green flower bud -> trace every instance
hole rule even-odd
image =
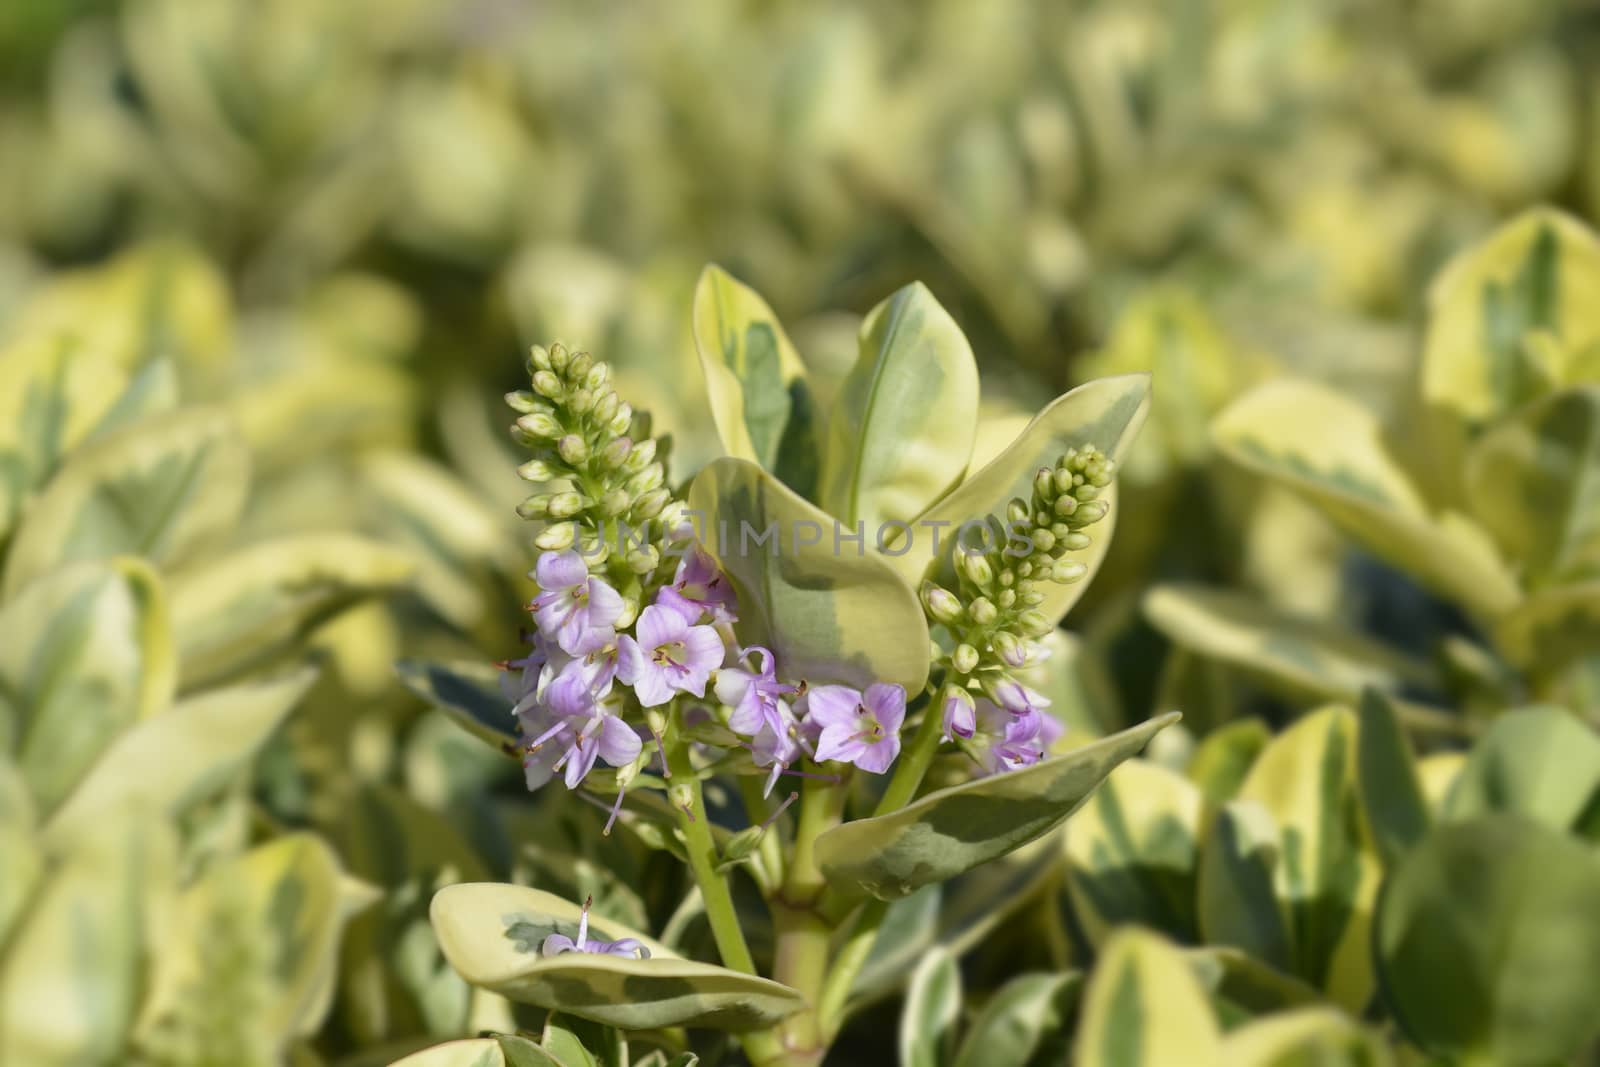
[[[607,425],[613,434],[620,435],[628,434],[632,428],[633,416],[633,411],[630,405],[625,402],[620,402],[617,411]]]
[[[999,631],[992,637],[992,644],[995,652],[1008,663],[1018,662],[1023,656],[1022,641],[1013,634],[1007,631]]]
[[[658,463],[653,463],[628,479],[626,486],[629,492],[638,495],[654,490],[664,483],[664,467]]]
[[[578,352],[570,360],[564,372],[568,380],[575,383],[582,383],[585,378],[594,365],[592,357],[586,352]]]
[[[619,487],[611,490],[604,494],[598,503],[599,509],[604,517],[612,518],[625,514],[632,504],[632,497],[623,489]]]
[[[533,374],[532,381],[535,390],[541,395],[552,400],[559,400],[565,393],[565,388],[557,375],[551,371],[541,370]]]
[[[566,347],[557,343],[551,346],[549,352],[551,368],[557,372],[564,372],[571,360],[572,355]]]
[[[615,625],[618,630],[622,630],[631,626],[637,618],[640,608],[638,600],[635,596],[623,595],[622,600],[622,607]]]
[[[605,388],[609,381],[609,366],[602,362],[594,365],[583,378],[583,386],[599,395]]]
[[[569,521],[561,521],[547,526],[537,534],[534,540],[535,546],[544,551],[562,551],[572,546],[576,533],[576,525]]]
[[[1074,486],[1074,473],[1070,468],[1062,467],[1054,471],[1053,483],[1054,495],[1062,495],[1070,493]]]
[[[587,442],[580,436],[576,434],[567,434],[560,439],[557,444],[557,449],[562,459],[574,466],[582,463],[588,459],[590,452]]]
[[[1054,629],[1054,624],[1050,619],[1037,610],[1030,609],[1021,613],[1018,618],[1018,626],[1024,636],[1033,637],[1042,637]]]
[[[1065,493],[1055,499],[1053,507],[1054,512],[1057,516],[1066,517],[1072,516],[1077,510],[1080,502],[1073,496]]]
[[[515,425],[534,438],[540,440],[553,440],[563,435],[564,429],[560,423],[552,414],[542,411],[536,411],[519,417]]]
[[[565,519],[570,518],[584,510],[588,503],[583,495],[575,491],[566,491],[554,495],[549,501],[548,510],[549,516],[554,519]]]
[[[593,407],[596,401],[595,394],[590,390],[583,388],[578,388],[571,393],[566,402],[566,406],[573,412],[580,415],[588,413]]]
[[[529,360],[529,366],[534,370],[541,370],[548,371],[553,367],[549,351],[542,346],[534,345],[531,350]]]
[[[550,481],[559,476],[547,461],[540,459],[532,459],[520,465],[517,469],[518,476],[524,480],[531,482],[538,483]]]
[[[1055,563],[1051,570],[1051,581],[1062,584],[1068,584],[1080,580],[1087,572],[1087,568],[1083,563],[1073,560],[1062,560]]]
[[[1006,516],[1009,523],[1025,523],[1029,521],[1031,512],[1027,504],[1019,499],[1013,499],[1007,506]]]
[[[1011,589],[1003,589],[998,595],[996,599],[998,606],[1003,610],[1008,610],[1014,606],[1017,600],[1017,595],[1015,591]]]
[[[1072,525],[1079,527],[1090,525],[1105,517],[1109,509],[1109,501],[1096,499],[1079,504],[1076,514],[1072,518]]]
[[[936,621],[947,624],[954,623],[960,619],[962,612],[962,605],[959,599],[951,592],[931,582],[924,582],[921,591],[921,596],[925,610]]]
[[[622,468],[631,453],[633,448],[631,440],[626,437],[617,437],[604,447],[599,456],[599,461],[602,467],[607,470],[616,470]]]
[[[952,655],[951,661],[953,669],[959,674],[969,674],[976,669],[979,661],[979,653],[971,645],[963,643],[957,646]]]
[[[1086,534],[1076,531],[1072,531],[1060,542],[1063,549],[1070,552],[1078,552],[1086,549],[1092,544],[1092,539]]]
[[[998,617],[998,610],[993,602],[985,597],[978,597],[968,605],[967,612],[970,618],[979,625],[986,626],[995,622]]]
[[[1017,578],[1014,568],[1010,567],[1005,567],[997,574],[997,581],[1002,588],[1009,588],[1016,582]]]
[[[649,574],[659,566],[661,557],[657,547],[648,544],[644,548],[631,551],[625,561],[627,568],[635,574],[642,575]]]
[[[641,521],[647,521],[658,516],[671,498],[670,491],[662,487],[651,491],[638,498],[634,504],[633,513],[636,518]]]
[[[1081,502],[1087,502],[1095,500],[1099,496],[1101,489],[1091,484],[1086,484],[1077,487],[1074,491],[1073,495]]]
[[[637,473],[654,462],[657,450],[657,445],[654,439],[646,438],[632,449],[624,466],[629,473]]]
[[[524,390],[505,393],[505,401],[510,408],[520,414],[526,414],[539,409],[542,405],[532,392]]]
[[[593,417],[599,425],[609,425],[614,418],[620,405],[620,401],[616,393],[609,391],[598,397],[592,410]]]
[[[1030,532],[1030,538],[1036,551],[1048,553],[1056,546],[1057,542],[1053,533],[1047,528],[1036,528]]]
[[[993,581],[993,568],[983,554],[975,552],[957,551],[954,558],[954,563],[958,574],[979,588],[985,588]]]
[[[1018,602],[1025,608],[1036,608],[1043,604],[1046,599],[1046,593],[1036,588],[1031,588],[1018,594]]]
[[[530,496],[523,500],[516,509],[519,516],[525,519],[539,519],[548,515],[550,504],[554,494],[550,493],[539,493]]]
[[[1046,501],[1053,499],[1055,492],[1054,472],[1049,468],[1040,468],[1035,476],[1033,484],[1035,494],[1040,499]]]

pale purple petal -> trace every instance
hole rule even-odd
[[[898,734],[890,734],[881,741],[863,746],[862,750],[853,761],[857,767],[870,773],[879,774],[884,773],[899,755],[900,743]]]
[[[577,551],[568,550],[559,552],[544,552],[536,562],[535,577],[541,590],[548,591],[564,590],[579,585],[588,577],[588,569],[582,556]]]
[[[599,578],[590,578],[588,582],[588,607],[587,612],[589,624],[592,628],[610,628],[620,616],[623,609],[623,598],[614,588]]]
[[[817,743],[816,758],[819,762],[831,760],[852,761],[868,746],[859,739],[857,729],[852,722],[848,725],[828,725],[822,731]]]
[[[616,677],[628,685],[635,685],[640,677],[644,674],[648,661],[647,654],[631,636],[623,635],[617,639],[618,652],[617,656]]]
[[[850,687],[841,685],[825,685],[811,688],[805,696],[807,719],[826,727],[838,725],[853,731],[857,728],[856,724],[862,693]]]
[[[683,640],[685,647],[684,666],[693,672],[703,672],[707,675],[721,665],[725,657],[725,648],[716,630],[709,626],[695,626],[689,628],[684,635]]]
[[[658,605],[652,605],[642,610],[636,626],[637,640],[643,648],[652,651],[665,644],[679,640],[690,627],[677,613]]]
[[[755,676],[750,672],[737,667],[731,667],[718,671],[714,684],[714,690],[719,702],[736,708],[742,703],[751,689]]]
[[[564,780],[567,788],[574,789],[592,769],[598,755],[599,745],[598,738],[592,735],[578,741],[569,752],[569,757],[564,770]]]
[[[704,605],[688,598],[669,586],[661,589],[653,606],[660,606],[669,610],[683,619],[686,624],[691,625],[698,624],[705,612]]]
[[[580,950],[572,938],[558,933],[552,933],[546,937],[541,948],[541,955],[549,957]]]
[[[950,737],[971,738],[976,729],[975,710],[970,700],[955,695],[946,699],[943,709],[943,719],[945,735]]]
[[[645,708],[659,706],[668,702],[673,698],[675,691],[669,682],[666,671],[657,665],[647,661],[642,667],[632,683],[635,695],[641,705]]]
[[[633,762],[642,751],[642,743],[637,734],[618,717],[607,714],[599,729],[598,746],[599,755],[612,767],[623,767]]]
[[[897,735],[904,720],[906,708],[906,694],[904,688],[897,684],[883,683],[874,683],[867,688],[863,695],[863,704],[888,734]]]

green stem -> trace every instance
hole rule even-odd
[[[951,682],[936,692],[934,699],[924,712],[924,718],[918,731],[901,755],[889,784],[874,812],[874,817],[881,816],[904,807],[913,799],[937,752],[943,732],[943,706],[946,694],[955,683]]]
[[[771,826],[762,837],[758,849],[757,857],[762,870],[762,888],[768,890],[781,886],[785,876],[784,862],[777,826]],[[761,778],[748,775],[738,775],[737,779],[747,817],[752,825],[758,825],[768,818],[767,801],[761,791]]]
[[[848,939],[839,952],[824,984],[818,1011],[820,1027],[825,1041],[831,1042],[841,1026],[849,995],[875,943],[877,934],[885,918],[889,904],[873,898],[863,906],[859,917]]]
[[[673,778],[672,789],[679,827],[683,833],[692,873],[703,897],[706,913],[723,965],[753,975],[757,972],[742,932],[726,879],[716,871],[718,855],[705,807],[700,783],[690,762],[688,746],[675,735],[667,741],[667,762]],[[688,798],[687,810],[677,804],[679,791]]]

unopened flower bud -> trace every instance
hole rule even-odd
[[[526,414],[539,409],[541,403],[529,390],[517,390],[505,394],[505,401],[510,408],[520,414]]]
[[[549,352],[551,368],[557,372],[564,372],[571,360],[571,352],[563,345],[558,343],[551,346]]]
[[[1069,494],[1073,488],[1075,475],[1069,468],[1062,467],[1055,470],[1053,479],[1056,495]]]
[[[534,437],[543,440],[556,439],[563,435],[564,429],[553,415],[544,411],[535,411],[519,417],[516,423],[517,427]]]
[[[534,345],[531,350],[529,360],[529,366],[535,370],[542,370],[547,371],[551,369],[552,365],[550,354],[548,350],[542,346]]]
[[[609,381],[609,366],[603,362],[594,364],[584,377],[582,383],[584,387],[593,391],[598,395],[605,387]]]
[[[564,395],[565,389],[558,376],[551,371],[541,370],[533,374],[532,381],[534,388],[540,395],[553,400],[559,399]]]
[[[1036,551],[1047,553],[1053,549],[1057,542],[1053,533],[1047,528],[1036,528],[1030,532],[1029,537]]]
[[[986,597],[978,597],[968,605],[967,611],[970,618],[979,625],[987,626],[993,623],[998,617],[998,610],[993,602]]]
[[[663,466],[658,463],[653,463],[628,479],[625,487],[635,495],[641,494],[654,490],[663,484],[665,475]]]
[[[939,622],[949,624],[959,620],[962,612],[961,602],[953,593],[931,582],[924,582],[921,592],[924,606],[930,616]]]
[[[1038,498],[1048,501],[1055,495],[1055,485],[1054,472],[1049,468],[1042,468],[1036,473],[1033,484],[1034,491]]]
[[[634,517],[642,521],[652,519],[658,516],[671,498],[671,494],[665,487],[661,487],[644,494],[635,501],[633,512]]]
[[[592,412],[594,418],[600,425],[609,425],[616,415],[620,402],[616,392],[608,391],[599,396],[594,405]]]
[[[1095,500],[1101,494],[1101,489],[1091,484],[1086,484],[1075,488],[1073,495],[1081,502],[1087,502]]]
[[[575,466],[582,463],[588,459],[590,452],[587,442],[580,436],[576,434],[567,434],[560,439],[557,444],[557,451],[566,462]]]
[[[1017,597],[1015,590],[1007,588],[1000,591],[996,598],[996,602],[1000,609],[1004,610],[1008,610],[1016,603]]]
[[[995,651],[1008,666],[1014,667],[1021,667],[1026,661],[1027,657],[1025,643],[1015,635],[1006,631],[1000,631],[993,636],[992,643]]]
[[[576,524],[569,521],[561,521],[547,526],[536,535],[534,542],[535,546],[544,551],[562,551],[570,547],[574,543],[576,532]]]
[[[1013,499],[1007,506],[1006,514],[1008,522],[1013,524],[1020,523],[1028,523],[1031,513],[1027,504],[1019,499]]]
[[[1042,613],[1035,609],[1029,609],[1021,613],[1018,618],[1018,626],[1024,636],[1033,637],[1042,637],[1054,629],[1054,623]]]
[[[974,585],[983,588],[988,586],[993,579],[993,570],[985,556],[976,552],[958,551],[954,558],[955,566],[959,574]]]
[[[548,509],[549,516],[554,519],[567,519],[583,511],[588,502],[583,495],[575,491],[566,491],[554,495],[549,502]]]
[[[540,459],[534,459],[521,464],[517,469],[518,476],[524,480],[536,483],[551,481],[558,476],[556,472],[547,461]]]
[[[523,500],[516,509],[519,516],[525,519],[539,519],[548,515],[550,504],[554,494],[550,493],[539,493],[530,496]]]
[[[957,646],[952,655],[952,667],[959,674],[969,674],[976,669],[979,661],[979,652],[969,644],[964,643]]]
[[[633,409],[625,402],[619,402],[616,414],[612,416],[607,426],[613,434],[620,435],[629,433],[632,427],[633,417]]]
[[[564,372],[569,381],[581,383],[595,363],[588,352],[578,352],[570,360]]]
[[[599,455],[599,460],[602,467],[607,470],[616,470],[622,467],[628,458],[632,450],[632,441],[626,437],[618,437],[609,442]]]
[[[655,570],[660,563],[660,555],[658,549],[652,545],[647,545],[642,548],[633,550],[627,555],[625,562],[629,570],[638,575],[645,575]]]
[[[588,413],[595,406],[596,398],[594,392],[585,388],[578,388],[571,393],[566,402],[568,409],[575,413],[580,415]]]
[[[629,454],[624,468],[632,473],[637,473],[654,462],[657,450],[657,445],[654,439],[647,438],[638,443]]]
[[[1075,497],[1068,493],[1064,493],[1056,498],[1053,509],[1057,516],[1066,517],[1072,516],[1078,510],[1079,502]]]
[[[614,518],[627,512],[632,502],[632,497],[621,487],[610,490],[598,502],[599,509],[606,518]]]
[[[1072,524],[1079,527],[1086,526],[1097,522],[1105,516],[1109,509],[1109,502],[1102,499],[1097,499],[1081,503],[1072,519]]]
[[[1046,599],[1046,593],[1036,588],[1031,588],[1018,594],[1018,603],[1025,608],[1036,608],[1043,604]]]
[[[944,736],[948,738],[970,738],[976,730],[975,704],[969,692],[963,687],[952,687],[948,689],[942,709]]]
[[[1050,576],[1052,581],[1061,584],[1066,584],[1078,581],[1087,573],[1087,567],[1079,561],[1065,559],[1055,563],[1051,569]]]
[[[1063,549],[1070,552],[1082,551],[1090,547],[1092,540],[1087,534],[1077,531],[1072,531],[1060,542]]]

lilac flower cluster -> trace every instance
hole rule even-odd
[[[530,605],[535,626],[530,653],[508,664],[507,689],[523,740],[523,760],[528,788],[538,789],[559,773],[568,789],[576,788],[600,761],[619,771],[619,788],[648,761],[647,736],[659,750],[663,738],[628,721],[638,711],[663,707],[680,697],[705,701],[708,691],[729,709],[725,726],[741,739],[757,767],[768,769],[767,793],[780,775],[802,759],[850,763],[870,773],[884,773],[898,755],[907,696],[899,685],[872,684],[864,692],[842,685],[808,686],[779,680],[775,655],[763,647],[741,647],[736,637],[737,597],[711,557],[696,545],[680,562],[674,577],[637,616],[630,632],[618,632],[625,613],[624,599],[573,550],[546,551],[533,572],[540,591]]]

